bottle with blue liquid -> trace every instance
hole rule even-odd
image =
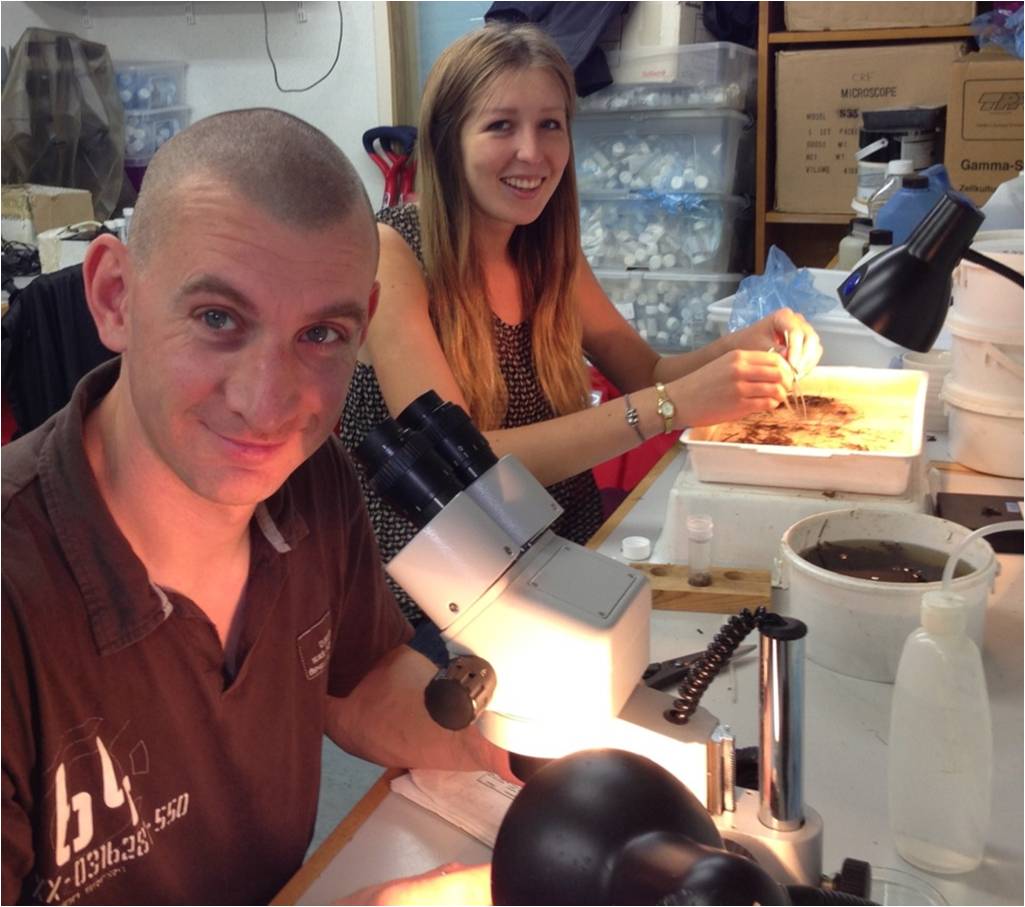
[[[936,164],[920,172],[902,177],[902,185],[874,215],[874,227],[891,231],[894,246],[902,244],[951,186],[946,169],[942,164]]]

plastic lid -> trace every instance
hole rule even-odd
[[[623,539],[621,545],[622,555],[630,561],[639,561],[649,559],[651,552],[651,543],[648,538],[640,536],[631,536]]]
[[[980,414],[1012,419],[1022,419],[1025,413],[1020,396],[1014,399],[1002,394],[993,394],[977,387],[966,387],[951,380],[952,372],[945,377],[940,393],[940,398],[947,403],[958,408]]]
[[[913,161],[904,159],[895,159],[888,162],[886,172],[887,175],[896,175],[913,174],[915,171]]]
[[[686,526],[688,537],[693,540],[698,541],[708,541],[712,539],[714,534],[714,522],[711,516],[695,514],[696,515],[689,515],[686,519]]]
[[[913,175],[904,176],[902,180],[902,187],[914,189],[927,189],[929,184],[928,178],[920,175],[912,174]]]
[[[930,633],[949,635],[964,634],[967,625],[966,610],[967,601],[964,597],[955,593],[949,593],[942,590],[936,590],[923,593],[921,608],[921,622],[923,629]]]
[[[891,230],[885,229],[873,229],[869,231],[868,238],[870,245],[892,245],[893,241],[893,234]]]

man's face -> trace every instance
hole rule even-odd
[[[131,271],[126,288],[126,346],[123,364],[134,420],[150,453],[194,493],[219,504],[252,506],[275,492],[292,472],[322,444],[337,423],[368,322],[371,296],[376,295],[373,226],[367,213],[355,210],[344,222],[311,232],[283,224],[221,185],[200,180],[188,183],[163,230],[163,241],[144,264]]]

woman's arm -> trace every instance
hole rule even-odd
[[[442,398],[466,407],[465,400],[452,374],[429,317],[427,289],[418,262],[399,233],[383,225],[379,227],[381,239],[380,300],[368,334],[365,356],[373,363],[387,407],[394,416],[425,390],[434,389]],[[628,451],[640,443],[638,432],[626,421],[626,401],[620,399],[534,425],[485,433],[497,456],[514,453],[544,485],[550,485]],[[792,372],[775,353],[731,351],[683,377],[665,383],[676,408],[676,428],[731,419],[779,405],[792,382]],[[622,318],[600,288],[585,263],[580,264],[577,301],[582,307],[585,349],[608,378],[630,393],[631,403],[637,411],[640,435],[647,439],[666,430],[652,385],[660,359]]]
[[[822,352],[817,334],[802,316],[787,309],[780,310],[751,326],[721,337],[701,348],[668,356],[659,356],[637,333],[610,301],[581,254],[578,265],[577,290],[584,321],[584,344],[589,356],[607,378],[623,391],[633,391],[660,381],[667,383],[690,374],[735,350],[764,352],[773,347],[787,350],[787,360],[793,363],[799,374],[804,374],[817,364]]]

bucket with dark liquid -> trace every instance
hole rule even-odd
[[[922,593],[942,588],[939,578],[949,553],[970,531],[961,525],[928,514],[855,508],[814,514],[795,523],[784,533],[773,569],[773,610],[803,620],[808,626],[806,649],[809,660],[839,673],[873,681],[893,683],[904,639],[918,626]],[[963,554],[951,588],[968,602],[968,633],[981,648],[983,643],[986,603],[998,568],[991,545],[978,538]]]

